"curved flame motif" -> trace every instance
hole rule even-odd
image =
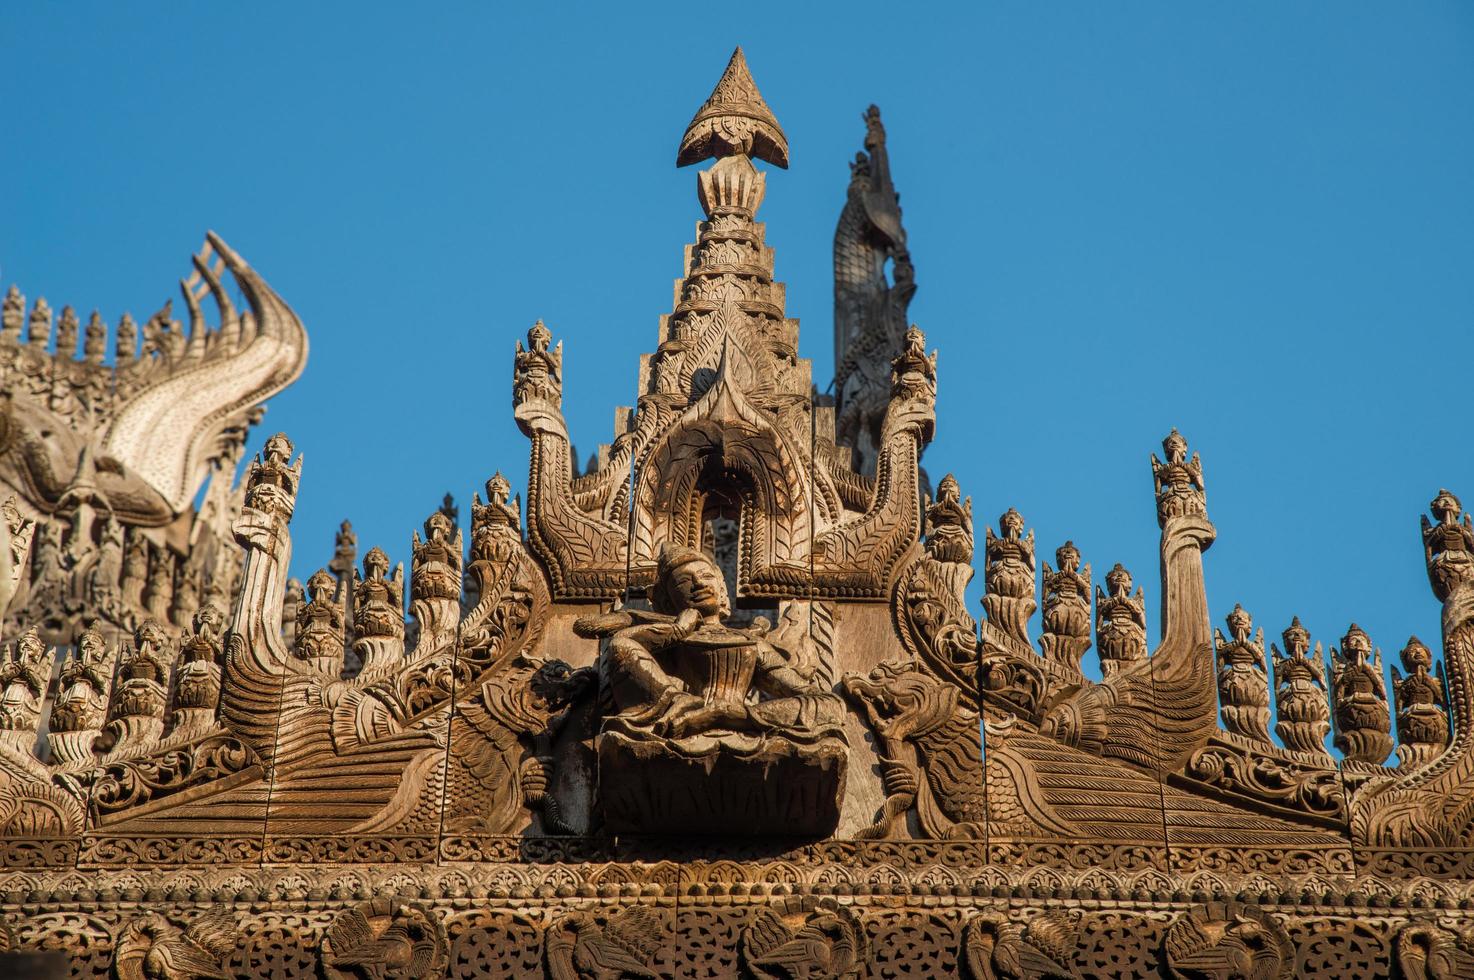
[[[153,487],[176,513],[187,507],[206,475],[208,463],[220,455],[222,438],[228,431],[249,425],[255,407],[296,380],[305,368],[309,343],[302,322],[262,278],[215,233],[209,232],[204,248],[192,259],[196,271],[181,286],[191,320],[189,339],[177,357],[171,356],[167,373],[145,385],[122,406],[102,437],[101,453],[132,471]],[[226,294],[220,274],[228,270],[247,300],[249,310],[237,311]],[[219,330],[209,332],[199,302],[208,292],[219,310]]]

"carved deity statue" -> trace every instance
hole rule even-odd
[[[21,637],[13,651],[6,649],[4,662],[0,664],[0,731],[21,733],[24,738],[33,739],[37,730],[42,706],[53,663],[55,651],[47,648],[36,627],[31,627]]]
[[[1109,678],[1134,663],[1146,659],[1148,655],[1144,595],[1140,587],[1132,594],[1132,575],[1118,562],[1105,577],[1109,593],[1096,586],[1096,641],[1103,677]]]
[[[985,594],[982,601],[990,623],[1024,645],[1028,646],[1027,624],[1036,607],[1035,594],[1035,553],[1033,532],[1023,535],[1025,523],[1021,514],[1012,508],[999,517],[999,535],[995,536],[990,527],[985,529]]]
[[[289,463],[294,446],[284,433],[277,433],[268,439],[258,459],[253,461],[248,474],[245,507],[273,515],[284,521],[289,520],[294,509],[298,484],[300,480],[300,458],[295,465]]]
[[[423,633],[422,640],[454,633],[459,614],[462,578],[462,537],[449,516],[442,510],[437,510],[424,521],[425,539],[414,533],[412,541],[411,590],[411,611]]]
[[[196,731],[208,726],[213,718],[220,694],[221,676],[221,640],[225,620],[219,609],[212,604],[206,604],[194,614],[192,622],[193,632],[183,640],[174,676],[173,721],[174,732]]]
[[[295,655],[312,664],[320,671],[334,677],[342,671],[345,645],[345,628],[343,604],[339,597],[337,580],[325,569],[318,569],[309,579],[306,586],[307,601],[298,606],[295,624],[296,636]]]
[[[562,342],[550,350],[552,334],[539,319],[528,331],[526,349],[519,340],[516,346],[513,389],[514,405],[528,401],[546,401],[557,407],[561,404]]]
[[[162,734],[169,674],[168,656],[164,648],[167,641],[163,630],[156,622],[149,620],[140,625],[134,635],[135,650],[124,655],[118,671],[109,708],[106,734],[114,753],[124,750],[146,748],[157,741]]]
[[[1340,649],[1332,648],[1335,742],[1349,760],[1378,764],[1385,761],[1394,746],[1390,735],[1391,723],[1380,650],[1374,650],[1369,636],[1353,622],[1343,638]]]
[[[1199,454],[1193,453],[1190,460],[1187,455],[1188,443],[1174,427],[1162,443],[1167,460],[1164,464],[1153,453],[1151,458],[1157,501],[1159,522],[1165,525],[1166,520],[1173,517],[1192,516],[1204,516],[1206,512],[1203,472]]]
[[[1429,506],[1438,523],[1430,523],[1426,516],[1422,517],[1423,538],[1429,578],[1435,595],[1441,600],[1446,600],[1458,586],[1474,579],[1474,528],[1469,515],[1464,514],[1459,499],[1446,489],[1441,489]]]
[[[891,380],[892,396],[898,398],[912,398],[935,399],[937,387],[937,356],[935,352],[928,356],[925,350],[925,335],[914,323],[906,330],[902,352],[893,359],[891,367]]]
[[[110,656],[102,634],[93,623],[80,635],[74,655],[62,666],[56,698],[52,706],[48,728],[48,738],[53,760],[61,765],[92,762],[94,744],[105,720],[108,693],[111,679]]]
[[[353,611],[354,649],[361,659],[364,673],[370,673],[390,669],[403,654],[405,633],[403,565],[396,566],[393,577],[388,576],[390,561],[383,550],[375,546],[364,556],[362,576],[355,574]]]
[[[1270,712],[1269,688],[1263,630],[1258,630],[1251,641],[1252,619],[1237,603],[1225,620],[1231,639],[1215,628],[1214,634],[1218,665],[1218,685],[1224,728],[1231,733],[1266,744],[1271,742],[1268,727]]]
[[[1043,628],[1040,644],[1046,659],[1075,671],[1079,670],[1081,657],[1091,644],[1090,597],[1092,584],[1090,564],[1081,565],[1081,554],[1071,541],[1067,541],[1054,553],[1060,570],[1054,571],[1047,562],[1043,563],[1043,579],[1044,597],[1042,622]]]
[[[1324,740],[1330,728],[1323,654],[1319,643],[1310,651],[1310,635],[1301,624],[1298,617],[1294,617],[1291,624],[1281,635],[1286,648],[1284,655],[1271,643],[1276,691],[1277,722],[1274,729],[1286,747],[1293,751],[1327,756]]]
[[[1398,745],[1397,753],[1401,767],[1415,768],[1432,760],[1448,745],[1450,735],[1447,697],[1441,680],[1432,673],[1433,655],[1426,646],[1413,635],[1399,655],[1407,677],[1403,677],[1396,667],[1392,668],[1393,686],[1396,709]]]
[[[611,637],[600,662],[601,677],[614,707],[600,734],[600,768],[606,820],[623,829],[715,829],[722,824],[735,832],[784,831],[808,833],[835,822],[847,748],[840,726],[844,711],[840,697],[816,682],[796,651],[798,644],[770,635],[767,621],[756,621],[750,629],[724,625],[730,608],[725,581],[715,562],[701,551],[668,545],[662,547],[651,597],[654,613],[626,609],[581,620],[576,628],[581,634]],[[630,799],[628,794],[659,758],[660,777],[679,781],[714,778],[713,767],[723,769],[736,786],[752,784],[757,812],[705,814],[714,824],[702,824],[679,812],[684,800],[666,812],[652,798]],[[775,794],[813,794],[813,811],[797,818]],[[685,797],[667,790],[660,797]]]
[[[96,561],[88,576],[88,596],[94,603],[103,604],[118,593],[124,565],[124,527],[110,514],[102,526]]]
[[[971,497],[963,500],[958,482],[952,474],[946,474],[938,485],[937,498],[926,506],[924,531],[927,552],[937,561],[968,564],[973,560],[974,546]]]

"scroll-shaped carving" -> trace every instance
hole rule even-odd
[[[332,921],[323,938],[321,965],[328,980],[430,980],[444,976],[448,961],[448,944],[443,926],[435,913],[419,905],[390,899],[377,899],[343,909]]]
[[[837,824],[848,750],[841,726],[843,707],[839,697],[798,669],[794,652],[769,633],[765,621],[744,629],[723,624],[729,608],[725,581],[715,563],[701,551],[667,546],[661,549],[658,575],[651,594],[655,613],[624,610],[582,620],[574,627],[581,635],[611,637],[600,663],[616,712],[605,719],[598,740],[601,806],[611,831],[685,831],[697,826],[707,832],[825,835]],[[720,800],[705,789],[718,780],[725,782]]]
[[[906,837],[905,815],[914,807],[923,833],[932,839],[982,837],[986,816],[986,803],[982,781],[982,752],[978,712],[967,704],[961,689],[926,673],[915,661],[886,661],[867,675],[848,674],[841,680],[844,693],[863,711],[879,742],[881,774],[887,795],[875,823],[856,835],[866,839],[892,839]]]
[[[1392,749],[1391,724],[1380,649],[1374,651],[1370,637],[1353,622],[1342,640],[1340,649],[1331,648],[1336,744],[1348,760],[1378,765],[1385,761]]]
[[[1145,607],[1143,591],[1138,585],[1134,596],[1131,591],[1134,583],[1130,574],[1119,562],[1105,575],[1109,594],[1096,586],[1096,644],[1103,676],[1110,679],[1123,669],[1147,658]]]
[[[114,961],[114,969],[118,980],[155,980],[162,977],[171,980],[228,980],[227,959],[241,941],[233,912],[222,908],[217,908],[198,914],[183,927],[164,915],[149,913],[128,923],[118,937]]]
[[[1023,648],[1029,648],[1028,621],[1037,607],[1035,599],[1035,562],[1034,535],[1032,530],[1024,537],[1024,518],[1015,510],[1011,508],[999,517],[999,534],[995,536],[990,527],[986,529],[986,545],[985,594],[982,601],[987,614],[989,625],[1001,631]]]
[[[800,977],[816,980],[851,980],[860,976],[868,954],[868,941],[863,927],[854,911],[831,900],[782,900],[755,910],[743,930],[741,940],[742,962],[751,975],[760,980],[789,980]]]
[[[1331,825],[1340,826],[1347,812],[1340,776],[1326,757],[1325,765],[1310,765],[1298,763],[1269,747],[1261,752],[1252,747],[1215,741],[1191,756],[1185,771],[1187,775],[1226,794],[1251,800],[1259,807],[1276,807],[1281,815],[1290,818],[1317,817]]]
[[[1088,563],[1081,567],[1081,554],[1071,541],[1066,541],[1055,553],[1059,571],[1053,570],[1046,561],[1043,565],[1044,601],[1040,647],[1046,659],[1075,673],[1079,672],[1081,658],[1091,645],[1091,569]]]
[[[1398,931],[1395,942],[1395,957],[1399,977],[1405,980],[1441,980],[1445,978],[1474,977],[1474,934],[1424,920],[1407,925]]]
[[[1295,949],[1288,935],[1276,917],[1231,903],[1216,903],[1181,915],[1168,930],[1163,943],[1165,965],[1168,975],[1176,980],[1288,980],[1295,975]]]
[[[1225,620],[1232,639],[1225,638],[1221,631],[1214,630],[1218,662],[1218,686],[1224,728],[1231,733],[1265,744],[1271,744],[1269,729],[1269,688],[1262,628],[1250,639],[1253,622],[1249,614],[1236,604]]]
[[[1447,746],[1450,736],[1447,697],[1441,680],[1432,673],[1433,654],[1413,635],[1399,654],[1406,678],[1393,666],[1392,672],[1396,711],[1399,765],[1404,768],[1414,768],[1428,762]]]
[[[1325,662],[1321,646],[1318,642],[1311,653],[1310,636],[1296,616],[1282,634],[1285,650],[1284,655],[1271,643],[1276,691],[1277,720],[1275,731],[1289,750],[1328,758],[1324,740],[1330,729],[1330,716],[1326,686]]]
[[[1080,980],[1080,975],[1072,963],[1078,943],[1078,913],[1074,916],[1058,912],[1047,912],[1036,916],[1024,923],[1013,921],[1003,910],[982,912],[968,919],[963,930],[961,959],[970,980]]]
[[[603,980],[610,977],[658,977],[654,967],[667,930],[659,912],[648,906],[637,905],[613,912],[578,911],[567,915],[548,929],[544,944],[546,964],[551,980]]]

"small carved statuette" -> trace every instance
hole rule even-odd
[[[140,625],[135,633],[135,650],[124,655],[115,681],[106,732],[113,750],[145,746],[158,740],[162,733],[167,694],[168,672],[168,657],[164,650],[166,639],[162,629],[156,622],[149,620]]]
[[[1276,691],[1277,722],[1274,730],[1288,749],[1328,757],[1323,741],[1330,729],[1324,658],[1319,642],[1311,654],[1310,635],[1301,624],[1298,617],[1294,617],[1291,624],[1281,635],[1286,648],[1284,655],[1271,643]]]
[[[83,345],[84,358],[89,364],[102,364],[106,356],[107,336],[106,325],[98,311],[94,310],[91,314],[85,330]]]
[[[404,588],[402,564],[396,567],[393,577],[388,576],[390,560],[383,550],[375,546],[364,556],[362,576],[355,574],[354,593],[354,650],[361,657],[365,673],[388,668],[403,651],[404,632],[403,599]]]
[[[1459,499],[1446,489],[1441,489],[1429,506],[1438,523],[1430,523],[1425,515],[1421,518],[1427,568],[1432,588],[1439,601],[1446,601],[1458,588],[1474,579],[1474,526],[1469,515],[1464,513]]]
[[[320,569],[309,578],[306,588],[307,601],[299,606],[296,616],[296,656],[314,666],[318,671],[331,677],[337,677],[343,669],[345,638],[343,604],[338,593],[338,581],[325,569]]]
[[[936,561],[969,564],[973,560],[974,546],[971,497],[963,500],[958,482],[952,474],[948,474],[939,482],[936,501],[928,501],[925,513],[925,539],[927,553]]]
[[[547,402],[556,408],[561,405],[562,377],[562,342],[550,350],[552,334],[540,319],[528,331],[526,349],[520,340],[516,346],[513,389],[514,406],[531,401]]]
[[[1026,647],[1032,646],[1028,637],[1028,621],[1037,607],[1035,596],[1035,553],[1033,532],[1023,535],[1025,523],[1021,514],[1011,508],[999,517],[999,535],[995,536],[990,528],[985,528],[985,594],[982,601],[990,623]]]
[[[460,531],[443,510],[437,510],[424,521],[425,538],[422,542],[417,531],[413,534],[411,572],[411,611],[421,631],[421,642],[436,645],[439,638],[453,636],[459,616],[462,578],[463,544]]]
[[[1218,665],[1218,683],[1224,728],[1231,733],[1266,744],[1271,742],[1268,727],[1270,715],[1266,657],[1262,628],[1250,639],[1253,619],[1237,603],[1226,619],[1231,638],[1226,638],[1222,632],[1215,629],[1215,643]]]
[[[1380,650],[1374,650],[1369,636],[1353,622],[1341,642],[1341,649],[1332,648],[1335,736],[1335,744],[1349,760],[1378,765],[1385,761],[1392,749],[1391,723]]]
[[[173,680],[174,691],[172,728],[174,734],[196,733],[205,730],[213,720],[221,689],[221,654],[224,616],[214,604],[207,604],[193,615],[193,632],[183,640]]]
[[[11,745],[16,749],[27,748],[37,732],[41,710],[55,655],[42,640],[38,629],[33,626],[22,635],[14,650],[6,649],[0,662],[0,731],[16,734],[20,739]]]
[[[1140,587],[1132,594],[1133,581],[1131,575],[1119,562],[1105,575],[1109,594],[1096,586],[1096,642],[1103,676],[1108,679],[1132,664],[1146,659],[1148,655],[1144,595]]]
[[[42,351],[49,347],[52,323],[52,311],[45,298],[41,297],[37,300],[32,309],[29,320],[28,344],[33,348]]]
[[[607,980],[611,978],[654,978],[662,975],[656,971],[655,964],[667,934],[658,911],[648,906],[636,905],[610,912],[578,911],[565,916],[546,931],[544,954],[549,977],[553,980]]]
[[[891,366],[891,386],[893,398],[921,400],[929,403],[934,401],[937,390],[937,352],[927,355],[925,348],[925,334],[913,323],[906,331],[904,346],[900,354],[895,357]]]
[[[93,623],[80,635],[74,655],[62,667],[56,699],[52,707],[48,729],[48,737],[53,760],[62,765],[93,761],[94,743],[104,723],[112,671],[108,649],[101,633]]]
[[[581,635],[611,637],[599,664],[616,712],[605,719],[598,741],[600,791],[606,823],[611,830],[760,834],[823,835],[834,829],[843,792],[847,745],[840,726],[845,711],[839,697],[801,670],[797,653],[769,635],[769,623],[759,620],[750,628],[729,627],[723,621],[730,611],[726,582],[711,557],[692,549],[666,545],[660,551],[656,580],[650,591],[654,613],[627,609],[581,620],[574,627]],[[724,780],[723,804],[697,786]]]
[[[262,452],[251,464],[247,477],[245,507],[276,517],[283,522],[289,521],[294,509],[301,473],[301,457],[293,464],[290,459],[294,447],[286,434],[278,433],[267,440]]]
[[[8,289],[0,309],[0,339],[15,342],[19,341],[24,319],[25,299],[16,285],[12,284]]]
[[[1081,658],[1091,645],[1090,601],[1092,583],[1090,564],[1081,565],[1081,554],[1071,541],[1067,541],[1055,553],[1059,571],[1052,570],[1048,562],[1043,563],[1043,579],[1044,597],[1040,647],[1047,660],[1078,672]]]
[[[1426,646],[1413,635],[1400,653],[1400,659],[1407,676],[1403,677],[1396,667],[1392,667],[1393,686],[1396,705],[1398,747],[1397,752],[1401,767],[1412,768],[1422,766],[1442,752],[1449,742],[1450,736],[1447,695],[1440,679],[1432,673],[1433,656]]]
[[[1174,427],[1162,443],[1167,460],[1164,464],[1153,453],[1151,458],[1157,501],[1159,523],[1164,526],[1168,518],[1188,516],[1205,516],[1206,512],[1203,472],[1199,454],[1193,453],[1190,460],[1187,455],[1188,443]]]

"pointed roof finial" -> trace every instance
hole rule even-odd
[[[780,168],[788,168],[788,143],[785,135],[757,88],[748,69],[742,50],[739,45],[735,50],[724,73],[710,96],[685,130],[678,152],[677,167],[695,164],[707,159],[742,154],[764,160]]]

